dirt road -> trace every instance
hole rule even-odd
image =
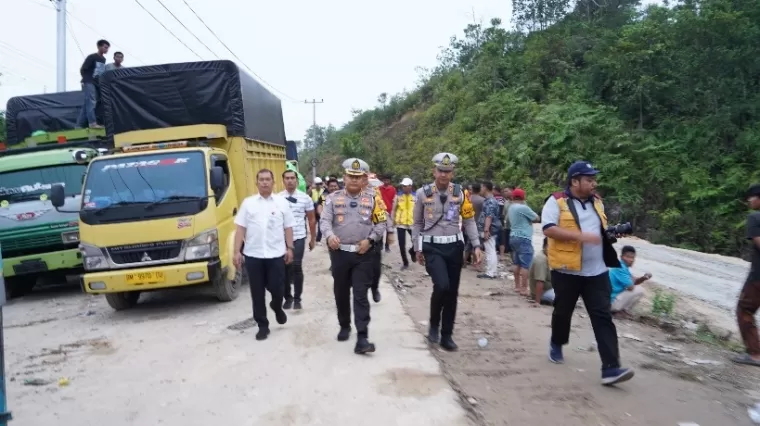
[[[286,326],[274,325],[269,340],[260,343],[254,340],[255,327],[240,332],[227,328],[251,316],[248,289],[233,303],[221,304],[204,292],[173,291],[149,294],[135,310],[114,313],[101,297],[88,296],[75,291],[45,292],[15,301],[4,309],[9,405],[14,417],[13,425],[34,426],[75,425],[79,426],[128,425],[204,426],[212,424],[235,426],[346,425],[422,425],[463,426],[471,424],[463,407],[392,290],[385,287],[386,300],[372,309],[371,337],[379,349],[373,356],[363,357],[353,354],[353,342],[336,342],[337,324],[325,250],[307,254],[306,266],[307,288],[304,300],[305,310],[291,314]]]
[[[526,426],[552,424],[565,426],[616,425],[644,426],[677,425],[681,422],[693,422],[701,426],[752,425],[745,407],[760,399],[760,368],[733,366],[727,359],[731,354],[724,350],[699,344],[682,335],[667,335],[658,329],[627,321],[617,322],[623,363],[636,369],[636,377],[614,389],[600,386],[599,356],[591,346],[594,340],[589,321],[582,306],[576,311],[570,343],[565,350],[566,364],[553,365],[547,360],[551,307],[533,307],[511,291],[512,282],[505,280],[480,280],[469,267],[463,274],[455,337],[461,349],[455,354],[433,350],[454,385],[471,405],[481,424]],[[386,271],[421,333],[425,333],[431,285],[421,266],[415,265],[407,272],[399,273],[400,259],[395,246],[393,252],[385,258]],[[487,337],[488,345],[481,349],[476,341],[482,337]]]

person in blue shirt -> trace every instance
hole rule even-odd
[[[630,317],[630,310],[640,301],[644,294],[643,289],[638,285],[650,279],[653,276],[647,272],[644,276],[638,278],[634,278],[629,269],[634,264],[636,257],[636,250],[631,246],[623,246],[621,254],[621,268],[609,268],[609,276],[612,290],[611,295],[611,311],[617,317]]]

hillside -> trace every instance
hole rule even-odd
[[[507,30],[497,18],[488,25],[469,25],[462,36],[452,38],[449,47],[441,52],[439,65],[425,74],[414,91],[390,96],[381,93],[377,109],[355,112],[353,119],[342,128],[310,128],[301,157],[307,162],[315,156],[320,160],[319,173],[337,172],[342,157],[357,155],[368,161],[374,170],[414,178],[417,182],[430,179],[431,155],[445,149],[460,155],[459,179],[464,182],[482,178],[526,188],[532,205],[538,208],[542,199],[561,184],[568,164],[583,157],[604,171],[599,180],[612,221],[632,221],[638,235],[656,243],[737,256],[746,248],[741,234],[747,207],[740,198],[749,183],[760,181],[760,140],[760,0],[702,0],[642,8],[638,2],[581,0],[572,6],[561,0],[514,0],[516,31]]]

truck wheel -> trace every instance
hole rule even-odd
[[[135,291],[133,292],[128,292],[106,293],[105,297],[108,303],[114,310],[119,311],[129,309],[134,307],[138,302],[140,296],[140,292]]]
[[[213,285],[218,300],[222,302],[228,302],[234,300],[238,297],[240,288],[242,283],[246,278],[247,274],[242,271],[238,270],[235,275],[235,279],[231,280],[227,279],[226,274],[220,274],[220,276],[214,280]]]
[[[5,278],[5,285],[6,299],[9,300],[27,295],[32,291],[35,286],[37,281],[35,276],[15,276]]]

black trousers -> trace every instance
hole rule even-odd
[[[433,282],[433,291],[431,297],[429,326],[436,328],[441,327],[441,336],[452,336],[455,321],[458,298],[458,292],[463,262],[464,243],[460,242],[441,244],[423,243],[422,251],[425,258],[426,269]]]
[[[321,242],[322,236],[321,227],[319,224],[320,220],[320,216],[316,214],[317,230],[316,242]]]
[[[572,275],[553,271],[551,273],[552,283],[555,293],[554,309],[552,316],[552,331],[551,342],[556,345],[564,345],[568,343],[571,327],[571,320],[579,296],[582,298],[591,322],[597,343],[603,369],[610,368],[620,368],[617,332],[611,314],[611,286],[608,272],[596,276],[588,277]]]
[[[302,297],[304,278],[302,264],[305,250],[306,238],[304,238],[294,241],[294,257],[292,262],[285,267],[285,287],[284,296],[286,300],[294,299],[301,302],[301,295]]]
[[[410,229],[397,228],[397,238],[403,265],[407,266],[409,265],[409,261],[407,257],[406,244],[406,240],[407,232],[411,238],[412,233]],[[408,252],[411,257],[411,261],[414,262],[416,259],[416,254],[414,250],[414,242],[410,240],[411,246]]]
[[[285,279],[285,262],[283,257],[267,259],[256,258],[245,256],[245,265],[249,279],[253,310],[253,317],[260,329],[268,329],[269,323],[267,318],[266,297],[266,289],[270,292],[272,301],[270,305],[274,311],[282,310],[284,285]]]
[[[373,252],[368,252],[363,255],[339,250],[331,250],[330,255],[334,285],[334,295],[336,303],[338,321],[341,328],[349,328],[351,323],[351,292],[353,288],[353,304],[355,327],[359,336],[368,338],[368,326],[370,322],[370,305],[368,297],[368,290],[372,283],[373,275]]]
[[[372,276],[371,289],[375,290],[379,289],[379,283],[382,273],[382,262],[383,242],[382,238],[374,247],[371,252],[367,254],[372,256]]]

